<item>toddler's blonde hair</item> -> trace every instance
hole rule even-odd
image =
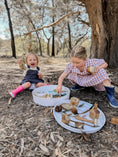
[[[78,45],[74,47],[71,52],[71,57],[76,57],[82,59],[86,59],[87,57],[86,51],[85,47],[81,46],[78,46]]]
[[[38,56],[34,53],[28,53],[26,57],[26,63],[27,65],[27,60],[30,55],[34,55],[36,57],[37,63],[38,65],[39,61]]]

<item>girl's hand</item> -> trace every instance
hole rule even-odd
[[[96,69],[95,73],[97,73],[100,69],[105,68],[103,69],[107,68],[108,64],[106,62],[101,65],[96,67]]]
[[[96,73],[100,70],[100,66],[97,66],[95,72]]]
[[[62,86],[57,86],[56,90],[58,94],[60,94],[62,90]]]
[[[43,77],[41,73],[38,73],[38,76],[41,80]]]

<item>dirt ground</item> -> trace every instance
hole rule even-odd
[[[75,92],[71,92],[70,97],[75,96],[81,100],[86,101],[92,104],[96,102],[98,103],[100,109],[102,110],[106,117],[106,122],[103,128],[99,131],[93,134],[90,134],[88,141],[80,138],[79,134],[71,132],[61,127],[55,120],[52,111],[53,107],[45,107],[37,105],[33,102],[32,92],[28,90],[22,92],[18,94],[16,98],[12,100],[11,105],[8,105],[8,101],[10,97],[8,92],[17,87],[23,77],[22,74],[22,70],[18,66],[18,60],[10,57],[1,56],[0,59],[0,97],[0,157],[118,157],[118,125],[114,125],[110,123],[111,118],[118,115],[118,109],[115,109],[109,106],[106,96],[106,92],[97,92],[92,88],[87,88],[81,91]],[[66,60],[62,58],[52,58],[40,57],[40,67],[42,72],[44,76],[45,81],[47,81],[51,84],[57,84],[58,78],[65,68],[65,67],[69,60]],[[118,99],[118,92],[117,88],[118,80],[118,69],[109,69],[108,72],[110,77],[112,81],[116,86],[116,90],[115,94]],[[66,78],[63,85],[69,88],[72,86]]]

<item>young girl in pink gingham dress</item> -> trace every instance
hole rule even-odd
[[[71,54],[71,63],[67,65],[66,69],[61,75],[58,80],[57,92],[60,93],[62,89],[62,84],[65,77],[67,77],[70,81],[71,83],[75,85],[75,86],[70,89],[75,90],[79,90],[83,87],[89,87],[91,86],[95,88],[95,90],[101,91],[105,91],[105,89],[107,93],[107,97],[110,105],[115,108],[118,108],[118,103],[114,95],[114,88],[111,84],[110,79],[107,74],[105,68],[107,68],[108,64],[103,60],[105,59],[88,59],[87,57],[86,50],[84,47],[80,46],[77,46],[73,48]],[[88,67],[92,67],[90,66],[95,67],[95,71],[91,74],[92,73],[88,72]]]
[[[96,89],[94,90],[103,91],[105,90],[104,86],[102,82],[106,79],[110,80],[109,79],[109,78],[105,70],[100,68],[99,73],[98,73],[91,75],[88,71],[87,73],[87,68],[88,66],[92,66],[97,67],[101,65],[106,62],[102,59],[86,59],[85,64],[84,70],[82,72],[77,68],[73,65],[73,63],[68,64],[65,71],[64,72],[68,74],[68,77],[67,77],[71,82],[71,83],[75,85],[76,84],[77,84],[84,87],[88,87],[92,86]]]

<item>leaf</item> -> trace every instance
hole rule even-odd
[[[62,146],[62,142],[58,141],[56,145],[58,148]]]
[[[35,141],[30,137],[28,137],[28,140],[34,143],[36,143],[36,141]]]
[[[21,138],[21,148],[20,155],[22,155],[24,148],[24,138]]]
[[[63,137],[59,135],[56,135],[60,141],[64,141]]]
[[[57,141],[55,141],[53,133],[51,132],[50,136],[51,140],[55,143]]]
[[[63,153],[63,155],[68,153],[72,151],[72,149],[69,149]]]
[[[62,153],[60,153],[60,152],[56,147],[55,152],[56,156],[61,157],[63,157]]]
[[[50,153],[48,149],[48,148],[41,144],[39,146],[43,152],[47,155],[50,155]]]

